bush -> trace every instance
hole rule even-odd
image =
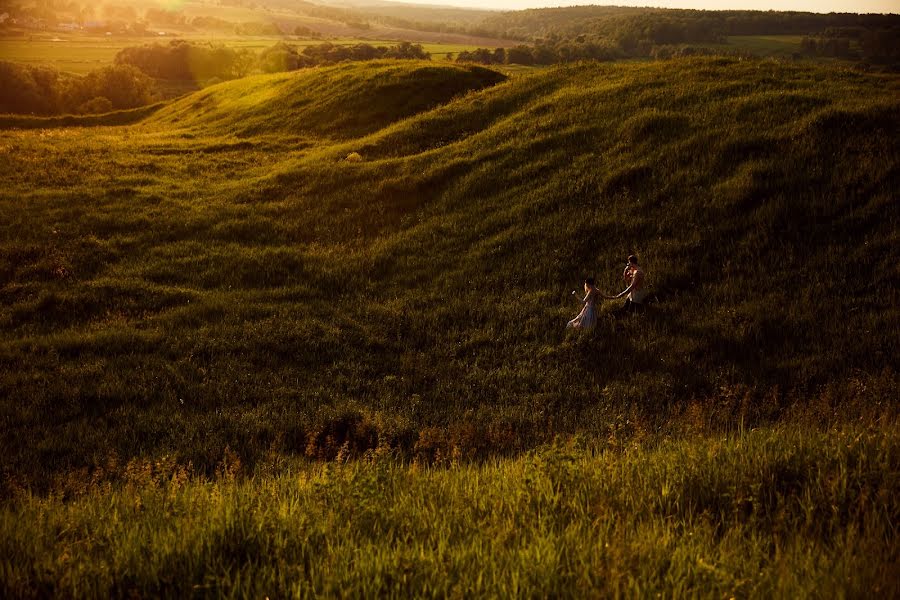
[[[61,78],[58,72],[50,68],[25,66],[7,62],[0,62],[0,112],[21,114],[52,115],[66,113],[100,113],[144,106],[152,101],[152,80],[135,68],[125,65],[115,65],[96,70],[83,77],[67,79]]]
[[[151,100],[152,80],[137,69],[127,65],[114,65],[93,71],[84,77],[70,82],[66,87],[64,104],[70,109],[87,106],[95,107],[99,109],[87,111],[77,110],[77,112],[108,112],[113,109],[118,110],[134,108],[148,104]]]
[[[261,53],[258,62],[259,67],[263,72],[270,73],[297,70],[301,64],[300,56],[295,48],[288,45],[283,42],[279,42]]]
[[[357,44],[350,46],[335,45],[329,42],[305,47],[301,53],[298,49],[283,42],[279,42],[261,53],[258,60],[258,68],[267,73],[290,71],[306,67],[331,64],[347,61],[366,61],[384,58],[430,60],[430,56],[421,45],[403,42],[395,46],[387,47],[381,46],[377,47],[367,44]]]
[[[116,65],[130,65],[139,69],[148,76],[161,79],[196,81],[218,77],[224,80],[238,78],[247,74],[253,62],[252,52],[245,50],[238,50],[210,44],[204,45],[196,45],[184,40],[173,40],[167,45],[153,44],[137,47],[124,48],[115,56]]]
[[[81,114],[100,114],[110,112],[113,110],[113,103],[107,98],[98,96],[82,104],[76,111]]]
[[[0,60],[0,112],[5,113],[48,115],[57,113],[59,108],[58,86],[58,72],[49,68],[25,66]]]

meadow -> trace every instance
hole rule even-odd
[[[898,491],[897,398],[900,319],[896,189],[900,189],[900,78],[812,64],[729,58],[558,66],[513,77],[482,67],[411,61],[338,65],[226,82],[141,113],[54,119],[9,118],[0,132],[0,413],[2,421],[1,585],[13,595],[318,595],[354,590],[370,595],[572,594],[792,597],[825,589],[849,596],[896,592]],[[602,305],[598,330],[578,336],[562,328],[580,307],[570,294],[590,274],[606,292],[619,291],[623,260],[638,253],[652,289],[645,313],[617,317],[615,301]]]

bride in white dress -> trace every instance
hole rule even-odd
[[[597,298],[603,296],[595,286],[595,282],[593,278],[587,278],[584,282],[585,295],[583,299],[584,305],[580,313],[573,319],[567,323],[566,328],[589,330],[595,326],[597,321],[596,310],[596,304]]]

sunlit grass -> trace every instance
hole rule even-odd
[[[19,118],[0,134],[0,372],[4,585],[14,595],[64,595],[229,593],[273,597],[346,592],[430,595],[549,595],[557,590],[631,595],[792,596],[813,590],[890,595],[896,556],[896,431],[900,314],[897,293],[898,77],[771,61],[700,59],[653,63],[572,65],[505,78],[483,68],[420,62],[356,64],[227,82],[143,115],[103,115],[66,121]],[[622,260],[636,252],[647,270],[652,302],[643,315],[615,317],[616,302],[604,303],[593,335],[567,335],[562,326],[579,310],[569,293],[591,274],[607,292],[620,289]],[[374,452],[394,457],[355,463]]]
[[[2,586],[8,595],[23,597],[44,592],[74,597],[139,594],[183,595],[200,592],[249,597],[344,595],[486,596],[685,595],[708,597],[795,597],[816,590],[831,596],[890,595],[898,591],[893,571],[900,560],[892,525],[900,515],[897,473],[900,468],[900,440],[893,424],[874,427],[853,426],[824,431],[786,427],[625,447],[569,444],[551,446],[512,460],[436,469],[397,462],[389,454],[373,453],[363,461],[319,466],[280,466],[275,476],[264,473],[242,478],[240,462],[224,459],[214,480],[195,480],[171,461],[129,463],[122,482],[85,481],[80,495],[70,501],[21,495],[0,511]]]

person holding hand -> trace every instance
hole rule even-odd
[[[625,304],[616,312],[635,312],[643,309],[643,303],[646,298],[647,292],[645,286],[645,274],[638,264],[638,259],[636,255],[630,255],[627,260],[623,276],[627,288],[610,299],[617,299],[627,295]]]

